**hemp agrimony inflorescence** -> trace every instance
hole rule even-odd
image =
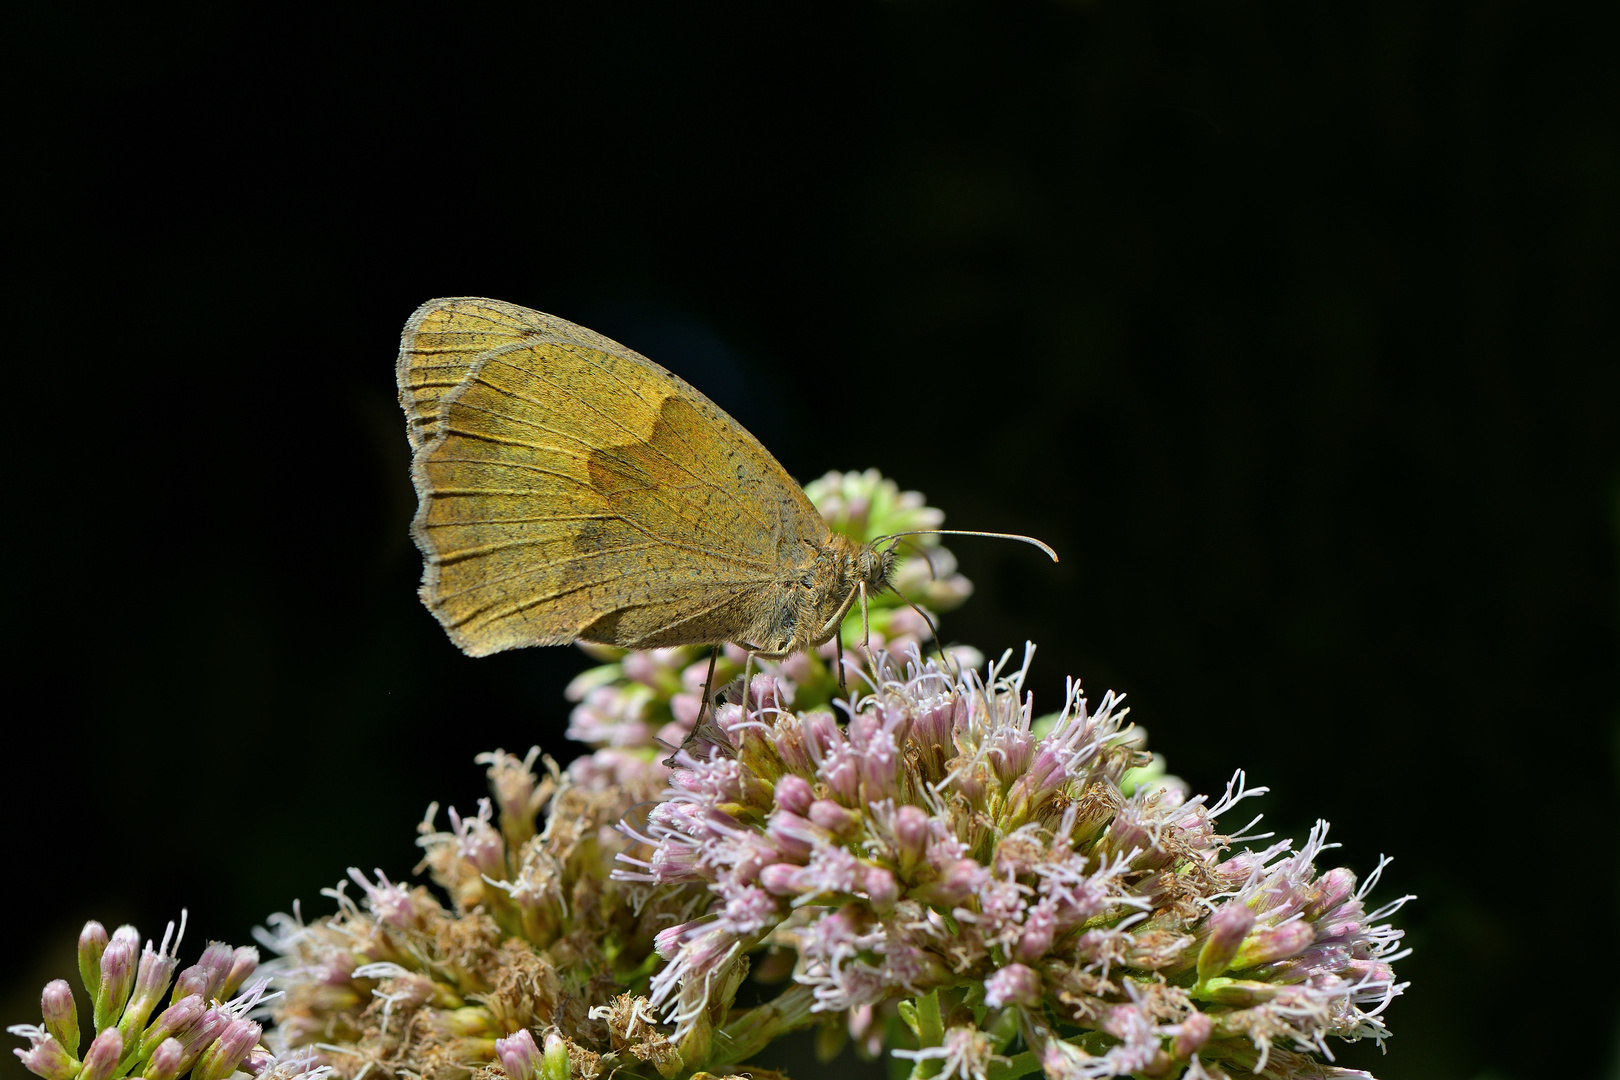
[[[824,1052],[852,1038],[859,1053],[911,1059],[913,1080],[1257,1076],[1291,1078],[1368,1075],[1330,1066],[1332,1040],[1384,1039],[1402,934],[1386,920],[1408,897],[1366,910],[1384,861],[1360,884],[1348,870],[1316,868],[1330,845],[1322,822],[1298,846],[1224,825],[1241,801],[1263,793],[1238,773],[1218,800],[1189,796],[1110,692],[1093,706],[1073,682],[1059,712],[1039,718],[1024,685],[1034,647],[1012,668],[1010,652],[978,674],[982,657],[964,646],[924,660],[927,620],[891,595],[871,607],[871,647],[842,650],[855,693],[835,703],[834,646],[766,666],[743,688],[741,651],[721,654],[715,719],[666,766],[660,762],[692,732],[709,660],[705,649],[594,653],[607,662],[573,681],[570,735],[594,747],[565,769],[531,752],[481,754],[493,792],[469,815],[433,806],[419,828],[424,869],[443,893],[354,870],[329,895],[336,914],[307,923],[296,906],[257,935],[278,957],[260,968],[256,950],[210,945],[158,1006],[177,966],[178,939],[138,953],[139,934],[86,925],[79,956],[95,1034],[86,1048],[66,981],[45,987],[41,1024],[10,1029],[30,1041],[17,1055],[46,1080],[221,1080],[238,1071],[266,1080],[434,1077],[446,1080],[687,1080],[702,1074],[772,1074],[748,1063],[780,1034],[814,1025]],[[855,539],[940,524],[940,513],[873,472],[829,475],[806,488],[831,523]],[[932,536],[895,578],[926,611],[954,607],[972,590]],[[860,641],[857,614],[841,640]]]

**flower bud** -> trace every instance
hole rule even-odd
[[[782,809],[802,817],[806,815],[815,799],[812,787],[803,777],[791,773],[783,776],[776,782],[774,796],[776,805]]]
[[[953,860],[943,870],[939,878],[917,890],[918,897],[926,902],[952,906],[962,905],[978,891],[988,877],[987,871],[972,859]]]
[[[116,1027],[100,1031],[92,1042],[85,1056],[78,1080],[108,1080],[116,1069],[123,1051],[123,1039]]]
[[[166,953],[155,952],[148,946],[141,955],[133,992],[118,1025],[126,1044],[133,1047],[140,1043],[142,1031],[149,1016],[160,1001],[178,964],[177,958]]]
[[[1237,979],[1226,977],[1217,977],[1208,981],[1201,996],[1203,1000],[1219,1005],[1246,1008],[1264,1004],[1274,999],[1289,988],[1272,982],[1252,979]]]
[[[930,833],[928,814],[919,807],[909,804],[899,807],[894,816],[894,829],[900,873],[903,878],[909,878],[924,857]]]
[[[200,994],[191,994],[164,1010],[146,1031],[141,1040],[141,1053],[146,1054],[154,1047],[173,1037],[185,1037],[202,1018],[207,1009],[206,1004]]]
[[[100,983],[95,999],[94,1020],[97,1031],[102,1032],[115,1025],[121,1016],[134,984],[138,949],[140,941],[138,931],[127,925],[116,930],[100,959]]]
[[[804,868],[793,864],[783,863],[775,863],[763,868],[758,879],[760,887],[775,895],[782,896],[795,895],[805,890],[801,883]]]
[[[192,1025],[176,1033],[176,1037],[182,1042],[191,1060],[196,1060],[196,1056],[207,1050],[225,1030],[235,1017],[229,1012],[218,1006],[207,1006]]]
[[[78,946],[78,960],[81,982],[90,998],[94,1000],[99,990],[100,980],[99,962],[108,943],[108,936],[104,927],[97,921],[91,920],[85,924],[80,936]]]
[[[261,1045],[250,1051],[239,1065],[239,1070],[253,1077],[257,1077],[276,1064],[276,1056]]]
[[[175,983],[170,998],[171,1004],[177,1003],[187,997],[194,996],[204,1000],[208,1000],[209,970],[200,964],[194,964],[181,972]]]
[[[1012,783],[1027,771],[1034,753],[1035,741],[1031,735],[1014,731],[1004,731],[994,738],[989,747],[988,759],[994,774],[1003,787]]]
[[[898,883],[891,871],[881,867],[866,867],[863,872],[863,885],[869,901],[878,912],[888,912],[899,899],[900,892]]]
[[[955,788],[968,802],[974,808],[980,810],[985,809],[991,778],[987,769],[982,763],[976,762],[955,773]]]
[[[1245,938],[1255,922],[1255,915],[1247,905],[1237,902],[1230,902],[1221,907],[1209,920],[1209,936],[1200,951],[1197,963],[1198,978],[1202,981],[1222,974],[1229,968]]]
[[[802,716],[801,720],[806,744],[814,759],[818,761],[825,757],[835,747],[843,744],[845,740],[836,719],[830,712],[816,711]]]
[[[240,1063],[258,1042],[262,1030],[259,1024],[240,1018],[233,1018],[211,1046],[202,1054],[192,1072],[192,1080],[225,1080],[235,1072]]]
[[[1295,921],[1263,930],[1248,937],[1243,943],[1230,965],[1238,970],[1290,957],[1306,949],[1314,941],[1315,931],[1310,924],[1302,920]]]
[[[545,1041],[542,1069],[542,1080],[570,1080],[570,1066],[567,1043],[556,1031],[547,1034]]]
[[[1352,982],[1374,982],[1386,984],[1394,984],[1394,972],[1390,964],[1368,959],[1350,959],[1340,973],[1341,977]]]
[[[529,1030],[523,1029],[512,1035],[495,1040],[496,1054],[503,1068],[512,1080],[531,1080],[535,1075],[540,1063],[540,1053]]]
[[[949,697],[941,696],[927,701],[914,711],[908,737],[909,743],[919,751],[919,762],[927,776],[931,778],[943,777],[946,763],[956,752],[953,736],[956,702]]]
[[[786,810],[779,809],[770,815],[767,825],[767,836],[786,860],[803,862],[809,858],[812,848],[816,842],[827,838],[826,831],[805,818]]]
[[[1032,963],[1044,956],[1051,947],[1056,935],[1058,917],[1055,904],[1047,897],[1028,908],[1023,926],[1023,930],[1015,951],[1016,959],[1026,963]]]
[[[838,800],[852,806],[860,805],[860,784],[861,776],[859,753],[847,743],[840,743],[834,750],[826,755],[817,770],[817,776]]]
[[[985,982],[984,1004],[994,1008],[1010,1005],[1033,1007],[1038,1006],[1042,1000],[1043,990],[1040,976],[1032,969],[1022,964],[1014,963],[996,970]]]
[[[233,951],[230,968],[221,991],[221,1000],[227,1000],[234,996],[246,980],[257,969],[260,958],[258,950],[251,946],[240,946]]]
[[[808,816],[812,822],[836,836],[846,840],[861,830],[861,816],[830,800],[817,800],[810,805]]]
[[[18,1048],[13,1051],[27,1069],[46,1080],[71,1080],[79,1070],[79,1064],[64,1048],[53,1034],[30,1034],[31,1046],[26,1050]],[[18,1034],[23,1032],[14,1028],[13,1033]]]
[[[76,1057],[81,1046],[81,1036],[75,1004],[70,986],[65,980],[57,979],[47,984],[42,992],[41,1011],[45,1027],[67,1053]]]
[[[233,949],[223,942],[211,942],[204,950],[195,966],[207,972],[207,984],[202,992],[205,1000],[226,1000],[228,996],[224,989],[234,958]]]
[[[1325,912],[1332,911],[1349,898],[1355,887],[1356,881],[1354,873],[1347,868],[1339,867],[1330,870],[1319,878],[1316,884],[1318,892],[1305,908],[1305,916],[1308,920],[1315,921]]]
[[[1176,1059],[1185,1060],[1198,1051],[1208,1040],[1212,1032],[1212,1020],[1206,1013],[1193,1011],[1179,1024],[1180,1030],[1171,1044],[1171,1053]]]
[[[184,1047],[179,1040],[171,1037],[163,1040],[152,1053],[144,1072],[144,1080],[173,1080],[180,1075],[186,1056]]]

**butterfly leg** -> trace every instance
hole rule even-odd
[[[841,626],[840,629],[834,632],[833,641],[835,647],[834,664],[836,669],[839,697],[847,697],[846,677],[844,666]]]
[[[761,655],[757,650],[751,649],[746,654],[741,695],[744,720],[748,718],[748,703],[750,694],[753,662],[756,656]]]
[[[712,690],[712,685],[720,644],[716,642],[712,649],[708,667],[700,709],[694,728],[701,724],[705,715],[710,711]]]
[[[859,598],[862,620],[862,646],[870,655],[870,646],[867,587],[863,580],[858,586]]]

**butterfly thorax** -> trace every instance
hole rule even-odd
[[[786,602],[771,647],[774,651],[791,652],[814,647],[830,639],[837,630],[844,614],[857,602],[863,583],[869,597],[888,587],[895,560],[891,551],[879,551],[874,545],[861,544],[841,534],[831,533],[824,545],[817,549],[795,570],[791,580],[783,582]]]

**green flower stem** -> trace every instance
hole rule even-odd
[[[818,1019],[810,1012],[814,999],[812,990],[807,986],[795,985],[770,1002],[737,1013],[716,1035],[714,1052],[704,1066],[710,1069],[747,1059],[757,1053],[779,1036],[809,1025]]]
[[[918,1041],[920,1049],[941,1045],[944,1037],[944,1028],[938,989],[915,999]],[[938,1074],[943,1066],[939,1059],[919,1059],[915,1064],[911,1074],[911,1080],[925,1080]]]

